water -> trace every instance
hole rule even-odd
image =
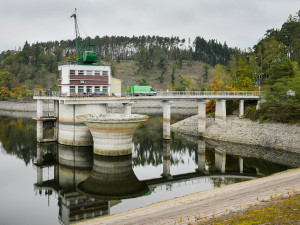
[[[0,224],[69,224],[73,221],[97,217],[104,215],[118,213],[168,199],[218,187],[229,184],[265,176],[299,166],[300,158],[299,154],[242,145],[218,142],[211,140],[198,140],[173,134],[170,142],[162,140],[162,116],[151,116],[149,120],[141,125],[136,131],[133,140],[133,151],[132,156],[114,158],[93,156],[92,147],[72,147],[54,144],[36,144],[36,122],[30,119],[15,119],[7,117],[0,117],[0,176],[1,180],[0,191]],[[97,180],[89,180],[92,174]],[[102,196],[101,199],[95,197],[95,193]],[[181,119],[171,115],[176,120]]]

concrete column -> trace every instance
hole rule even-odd
[[[171,101],[163,101],[163,139],[165,139],[169,140],[170,138],[170,131],[171,131],[170,127],[171,111]]]
[[[54,100],[54,117],[58,117],[59,115],[59,101],[58,100]]]
[[[240,157],[239,160],[239,165],[240,173],[243,173],[243,158]]]
[[[226,100],[216,100],[215,113],[215,118],[216,122],[217,120],[222,121],[226,121]]]
[[[43,121],[39,120],[37,120],[37,140],[38,142],[42,142],[43,140]]]
[[[206,129],[206,103],[209,101],[205,100],[201,100],[203,101],[198,101],[198,133],[200,136],[204,136],[203,135]]]
[[[129,102],[130,103],[123,103],[124,109],[124,114],[128,114],[127,115],[131,114],[131,107],[133,103]]]
[[[160,175],[164,178],[168,179],[172,179],[172,177],[170,171],[170,141],[168,140],[164,140],[163,143],[163,173]]]
[[[198,140],[198,168],[195,170],[198,172],[204,173],[207,172],[205,168],[205,141],[203,140]]]
[[[37,100],[37,118],[41,118],[43,115],[43,100]]]
[[[216,169],[222,173],[225,173],[226,165],[226,151],[222,150],[224,149],[216,148],[215,151],[215,165]]]
[[[239,116],[240,118],[244,117],[244,100],[240,100],[239,103]]]

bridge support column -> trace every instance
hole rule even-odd
[[[37,102],[37,118],[39,118],[43,117],[43,100],[38,99]]]
[[[222,149],[218,148],[216,148],[215,151],[215,165],[216,169],[222,173],[225,173],[226,165],[226,151]]]
[[[195,170],[198,172],[204,173],[207,172],[205,168],[205,141],[203,140],[198,140],[198,168]]]
[[[217,120],[222,121],[226,121],[226,100],[216,100],[215,113],[215,118],[216,122]]]
[[[164,140],[163,143],[163,173],[160,175],[164,178],[168,179],[172,179],[172,177],[170,171],[170,141],[168,140]]]
[[[124,109],[124,114],[128,114],[127,115],[131,114],[131,108],[133,103],[131,102],[127,103],[123,103]]]
[[[243,173],[243,158],[240,157],[239,160],[239,165],[240,173]]]
[[[37,100],[37,140],[38,142],[42,142],[43,138],[43,121],[38,119],[43,118],[43,100]]]
[[[240,100],[239,103],[239,116],[240,118],[244,117],[244,100]]]
[[[198,101],[198,133],[200,136],[204,136],[203,135],[206,129],[206,103],[209,101],[205,100],[201,100],[203,101]]]
[[[165,139],[169,140],[170,138],[170,131],[171,131],[170,127],[171,111],[171,101],[163,101],[163,139]]]

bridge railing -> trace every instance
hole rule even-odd
[[[157,91],[157,96],[260,96],[262,92],[258,91]]]

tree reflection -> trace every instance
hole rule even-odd
[[[19,119],[4,117],[0,117],[0,142],[2,143],[3,149],[6,153],[11,155],[15,155],[24,161],[26,165],[31,161],[32,162],[36,155],[36,122],[30,119]]]

